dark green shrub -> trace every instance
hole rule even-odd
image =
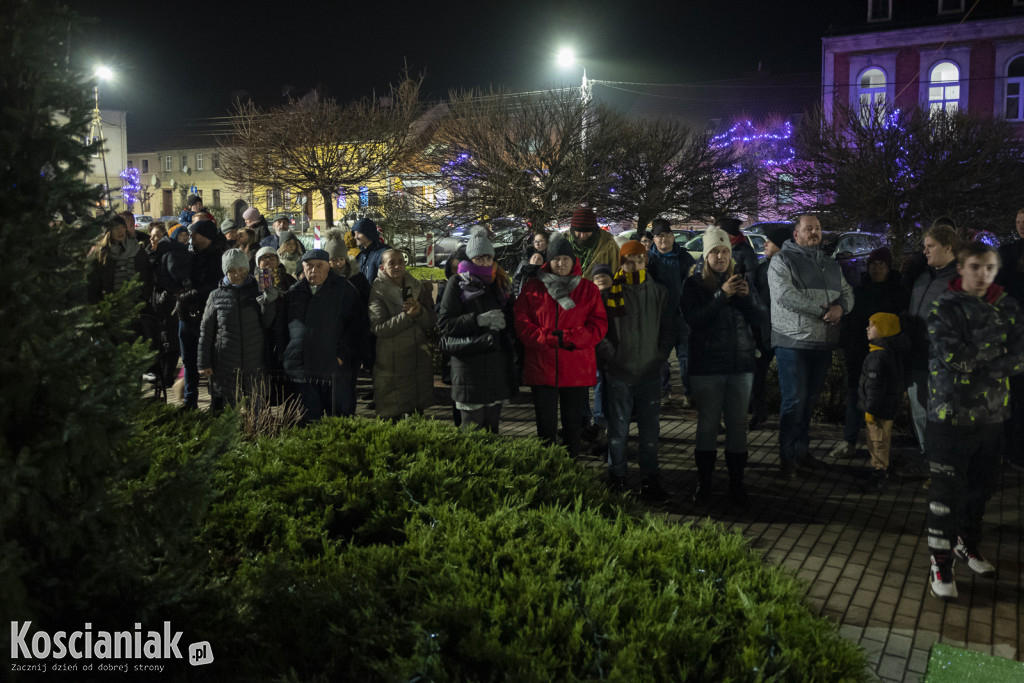
[[[201,525],[182,511],[180,533],[195,532],[179,562],[189,576],[176,578],[174,570],[146,579],[146,590],[172,604],[192,639],[209,639],[218,655],[214,668],[187,672],[216,678],[228,671],[245,680],[549,680],[553,679],[686,680],[763,679],[834,680],[863,678],[864,659],[854,645],[839,638],[833,625],[814,616],[802,603],[802,588],[783,570],[766,566],[738,534],[728,534],[714,526],[681,526],[634,514],[557,450],[530,439],[504,439],[421,419],[390,423],[357,419],[333,419],[271,439],[239,444],[224,454],[210,472],[214,499]],[[155,471],[206,471],[207,454],[195,446],[177,447],[165,436],[152,439]],[[156,432],[180,428],[171,420],[153,420]],[[172,481],[151,474],[145,481],[164,483],[164,495]],[[184,580],[187,595],[171,590]]]

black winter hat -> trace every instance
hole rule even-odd
[[[742,221],[736,218],[730,217],[719,220],[719,227],[731,236],[740,236],[740,228]]]
[[[782,227],[773,229],[766,233],[766,238],[781,249],[786,241],[792,238],[793,230],[787,227]]]
[[[357,222],[352,228],[353,232],[360,232],[374,243],[378,242],[380,238],[378,228],[376,224],[372,219],[364,217]]]
[[[575,259],[576,255],[574,249],[563,233],[555,233],[550,240],[546,254],[549,261],[559,256],[566,256]]]
[[[213,241],[220,234],[215,223],[211,220],[205,219],[195,222],[191,227],[191,232],[202,236]]]

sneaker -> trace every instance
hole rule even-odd
[[[832,449],[828,454],[828,458],[847,458],[845,459],[853,458],[856,454],[856,444],[854,443],[843,442]]]
[[[976,547],[970,546],[964,543],[962,539],[958,537],[958,543],[953,551],[956,558],[967,565],[972,571],[981,576],[993,576],[996,571],[995,566],[984,558],[978,551]]]
[[[937,564],[933,556],[929,578],[929,585],[931,594],[935,597],[945,601],[955,601],[958,597],[958,592],[953,573],[952,564],[946,565]]]
[[[658,481],[654,480],[644,480],[641,485],[640,496],[644,501],[653,504],[665,504],[670,498],[670,494],[663,489]]]
[[[157,378],[155,374],[150,372],[147,372],[142,375],[142,381],[146,383],[150,383],[151,384],[156,382]]]
[[[885,490],[888,482],[888,476],[886,470],[876,469],[872,468],[868,474],[865,482],[861,485],[861,489],[867,493],[880,493]]]

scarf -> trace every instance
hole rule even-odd
[[[547,271],[542,270],[539,274],[539,278],[544,285],[549,295],[556,300],[556,301],[563,310],[569,310],[575,307],[575,302],[571,299],[570,294],[578,285],[581,279],[580,275],[559,276]]]
[[[493,282],[497,267],[495,263],[489,267],[476,265],[466,259],[458,264],[459,285],[461,289],[461,300],[465,302],[473,300],[483,294],[487,286]]]
[[[286,273],[294,277],[297,277],[297,273],[301,268],[300,260],[302,255],[296,251],[289,253],[278,252],[280,263],[280,265],[284,267]]]
[[[580,261],[581,268],[585,273],[589,266],[599,241],[597,231],[592,232],[590,237],[585,240],[577,240],[573,235],[571,231],[567,231],[565,234],[569,242]]]
[[[633,273],[627,273],[620,269],[615,275],[608,299],[606,305],[609,314],[619,318],[626,315],[624,295],[624,285],[628,285],[632,286],[644,283],[646,279],[646,269]]]
[[[871,352],[883,350],[883,347],[876,345],[872,343],[869,343],[869,352]]]

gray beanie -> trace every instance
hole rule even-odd
[[[471,260],[479,256],[486,255],[494,256],[495,252],[494,247],[487,237],[487,232],[485,228],[479,226],[473,228],[471,232],[471,236],[467,244],[466,251],[467,257]]]
[[[268,247],[263,247],[257,251],[255,261],[257,265],[258,265],[262,257],[269,254],[278,257],[277,250],[272,247],[266,246]]]
[[[234,221],[229,218],[221,223],[220,228],[222,233],[226,233],[231,230],[235,230],[236,228]]]
[[[222,257],[222,270],[226,276],[229,269],[243,267],[248,271],[249,269],[249,261],[244,252],[238,249],[232,249],[225,251]]]
[[[338,228],[334,228],[327,231],[326,236],[326,240],[324,244],[324,250],[328,252],[332,258],[345,258],[348,250],[344,240],[343,231]]]
[[[283,246],[287,241],[295,239],[298,243],[298,240],[293,233],[289,230],[281,230],[279,233],[279,245]],[[302,247],[301,242],[299,242],[299,246]]]
[[[546,253],[548,260],[553,259],[558,256],[566,256],[575,259],[576,255],[574,250],[571,244],[562,232],[556,232],[552,237],[549,243],[548,248]]]

